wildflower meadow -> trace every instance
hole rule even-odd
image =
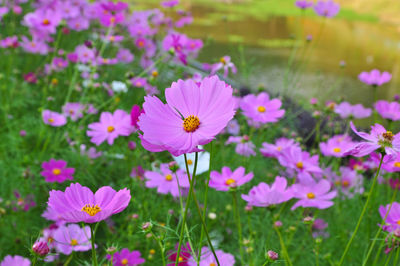
[[[159,1],[21,0],[0,0],[0,266],[57,265],[177,265],[181,266],[350,265],[400,265],[400,89],[392,56],[381,65],[369,57],[366,63],[352,55],[366,52],[347,46],[340,48],[340,40],[327,34],[341,21],[368,20],[368,16],[351,11],[343,1],[321,0],[246,0],[242,1],[176,0]],[[226,35],[241,26],[234,14],[249,12],[248,21],[256,20],[264,11],[275,16],[289,15],[294,26],[303,30],[288,32],[286,41],[259,40],[270,58],[279,54],[284,58],[278,71],[263,67],[256,62],[261,49],[242,45],[239,34]],[[335,78],[321,78],[333,49],[322,55],[312,56],[325,41],[345,51],[343,60],[335,62]],[[212,8],[224,10],[223,22],[217,24],[212,17],[199,17],[199,12],[209,13]],[[361,35],[373,34],[363,21],[363,30],[351,37],[354,44]],[[252,32],[261,38],[268,29],[248,27],[242,33]],[[284,27],[281,19],[276,21],[278,36]],[[215,38],[204,37],[207,30],[217,32]],[[311,70],[319,82],[309,82]]]

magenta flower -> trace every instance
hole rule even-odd
[[[329,18],[335,17],[338,13],[340,9],[340,5],[330,0],[326,1],[323,1],[319,0],[314,6],[314,10],[317,15]]]
[[[231,70],[233,74],[236,74],[237,70],[236,66],[231,61],[231,60],[230,56],[225,56],[220,58],[220,62],[213,64],[211,70],[211,75],[213,75],[219,71],[219,70],[223,69],[224,73],[224,77],[227,77],[229,73],[229,70]]]
[[[316,183],[317,182],[306,184],[308,185],[300,184],[294,184],[292,187],[293,197],[300,199],[291,209],[291,211],[301,206],[305,208],[312,207],[320,209],[324,209],[332,206],[333,204],[332,199],[337,195],[336,191],[328,192],[332,189],[329,181],[323,179]]]
[[[246,157],[253,156],[257,155],[256,154],[255,150],[254,152],[255,146],[252,141],[250,141],[248,136],[246,135],[242,137],[231,136],[229,137],[225,144],[226,145],[233,143],[235,143],[237,144],[235,149],[236,153],[237,153]]]
[[[224,166],[226,167],[223,167],[221,173],[220,173],[216,171],[212,171],[210,174],[210,181],[209,186],[219,191],[228,191],[232,188],[235,188],[240,186],[250,181],[253,177],[254,176],[252,172],[245,174],[245,169],[244,167],[240,167],[233,171],[228,167]]]
[[[240,103],[240,107],[242,110],[244,115],[249,118],[256,122],[267,123],[273,123],[277,121],[284,116],[285,110],[280,109],[282,102],[278,99],[270,99],[268,93],[262,92],[256,96],[252,94],[246,96],[242,99]]]
[[[369,72],[364,72],[360,73],[358,77],[360,81],[368,85],[376,86],[380,86],[390,81],[392,76],[389,72],[385,72],[387,71],[381,73],[379,70],[375,69],[374,69]]]
[[[290,200],[293,196],[290,188],[287,188],[287,181],[285,178],[277,176],[274,182],[271,186],[263,182],[254,187],[250,190],[248,195],[241,194],[243,200],[247,201],[249,206],[265,207],[282,203]]]
[[[37,82],[37,77],[35,73],[34,72],[30,72],[28,73],[23,75],[24,80],[29,83],[36,84]]]
[[[339,114],[340,117],[344,119],[348,118],[350,119],[354,118],[359,119],[368,117],[372,114],[372,110],[370,108],[366,108],[361,104],[351,105],[351,104],[347,102],[343,102],[335,106],[335,108],[334,112],[338,114]]]
[[[389,212],[390,203],[389,205],[383,206],[381,205],[379,208],[379,212],[382,219],[386,218],[385,223],[382,228],[384,230],[388,232],[392,232],[396,230],[396,229],[400,229],[400,203],[396,202],[393,202]]]
[[[324,142],[320,143],[320,147],[321,153],[325,156],[341,157],[345,157],[344,153],[356,145],[349,136],[345,135],[336,135],[331,138],[326,142]]]
[[[208,247],[204,247],[201,249],[201,253],[200,262],[199,266],[204,266],[217,265],[217,263],[212,252],[210,251]],[[235,259],[233,255],[228,253],[226,253],[221,250],[215,250],[216,255],[221,266],[234,266],[235,264]],[[190,266],[197,266],[197,262],[194,261],[194,260],[190,260],[188,264]]]
[[[123,22],[125,17],[124,16],[124,10],[128,8],[128,4],[123,2],[120,2],[114,3],[111,1],[107,1],[109,2],[104,2],[99,4],[99,8],[98,12],[99,16],[99,19],[102,25],[106,27],[115,26],[115,25]]]
[[[134,55],[128,49],[120,48],[116,56],[117,60],[122,63],[127,63],[127,64],[133,61],[134,59]]]
[[[375,124],[374,126],[371,126],[371,133],[369,134],[362,132],[358,132],[353,123],[354,122],[350,122],[350,125],[353,131],[360,137],[366,141],[361,142],[356,145],[351,149],[346,152],[345,155],[351,155],[357,157],[362,157],[369,154],[378,149],[385,152],[385,154],[391,157],[395,157],[400,151],[400,132],[395,135],[390,131],[387,131],[384,127],[379,124]]]
[[[187,153],[198,151],[197,145],[204,145],[212,141],[215,137],[227,124],[232,118],[234,114],[234,100],[232,96],[232,88],[221,81],[215,76],[211,76],[203,79],[199,87],[193,80],[182,80],[172,83],[171,87],[165,90],[167,104],[163,104],[156,96],[146,96],[145,101],[143,105],[144,113],[140,115],[138,125],[143,133],[142,140],[142,145],[150,151],[154,152],[167,150],[175,156]]]
[[[86,107],[82,104],[78,102],[70,102],[68,103],[67,103],[62,107],[63,113],[66,117],[70,117],[72,121],[77,121],[78,119],[83,117],[83,111],[84,111]]]
[[[96,53],[95,49],[92,49],[88,47],[85,45],[80,45],[75,48],[75,53],[78,58],[79,62],[84,63],[82,64],[90,63],[94,61],[96,57]]]
[[[65,225],[60,226],[55,230],[53,234],[54,240],[56,244],[56,250],[61,253],[67,255],[71,254],[72,251],[86,251],[91,249],[91,244],[90,240],[91,238],[91,234],[90,227],[86,226],[82,228],[77,224],[71,224],[64,226]]]
[[[40,32],[42,32],[46,34],[52,34],[56,32],[56,28],[60,23],[62,19],[60,12],[57,12],[57,11],[50,8],[45,8],[47,9],[42,8],[44,9],[36,9],[36,11],[35,12],[26,14],[23,21],[23,24]]]
[[[132,132],[131,119],[129,114],[122,110],[117,110],[112,114],[108,112],[103,112],[100,117],[100,121],[88,125],[87,136],[91,137],[91,141],[97,145],[99,145],[105,141],[110,145],[113,145],[115,139],[120,136],[129,136]]]
[[[56,112],[53,112],[49,110],[45,110],[43,111],[42,112],[42,118],[44,123],[55,127],[59,127],[65,125],[67,122],[67,120],[65,116]]]
[[[168,164],[160,164],[160,172],[147,171],[143,174],[146,179],[146,184],[145,182],[146,187],[151,188],[157,188],[157,192],[161,194],[166,194],[170,193],[172,196],[177,197],[180,195],[179,188],[189,188],[189,182],[186,173],[182,170],[178,169],[175,173],[171,171]],[[177,185],[179,181],[179,186]],[[181,193],[182,195],[182,190]]]
[[[180,254],[179,259],[178,266],[186,266],[190,265],[188,263],[191,258],[191,252],[190,244],[188,243],[182,245]],[[178,247],[178,243],[177,243],[174,250],[170,251],[167,253],[168,259],[171,263],[168,263],[167,266],[174,266],[176,261]]]
[[[58,160],[50,159],[50,161],[48,162],[43,162],[42,165],[43,170],[40,174],[45,177],[45,181],[48,182],[57,182],[61,183],[68,179],[73,181],[73,177],[72,175],[74,174],[75,170],[74,168],[66,168],[67,164],[67,162],[63,160]]]
[[[382,169],[386,171],[391,173],[400,171],[400,153],[397,153],[397,155],[392,157],[385,156],[383,159],[382,165]],[[382,155],[375,152],[374,152],[370,154],[370,161],[372,161],[373,167],[378,167],[380,162],[381,158]]]
[[[137,77],[132,79],[131,78],[131,82],[132,86],[136,87],[141,88],[147,85],[147,81],[146,78]]]
[[[312,1],[302,0],[298,0],[295,2],[295,6],[303,10],[309,8],[313,6],[313,2]]]
[[[125,188],[117,192],[109,186],[100,187],[95,194],[88,188],[80,185],[79,183],[75,183],[66,188],[65,192],[54,190],[50,191],[50,196],[47,205],[65,221],[74,223],[79,222],[93,223],[101,221],[111,216],[124,210],[128,205],[131,198],[130,192],[131,191]]]
[[[266,142],[262,143],[262,148],[260,148],[260,151],[263,156],[268,157],[273,157],[277,158],[282,155],[285,150],[290,147],[296,147],[300,148],[300,145],[292,139],[282,138],[280,138],[276,140],[275,144],[271,144],[267,143]]]
[[[15,36],[9,36],[1,40],[0,41],[0,47],[5,48],[17,48],[19,46],[18,37],[14,35]]]
[[[141,253],[138,251],[134,251],[130,252],[128,248],[124,248],[119,252],[114,253],[112,261],[113,265],[114,266],[126,266],[124,265],[133,266],[143,264],[146,260],[141,257]]]
[[[160,5],[165,8],[171,8],[179,4],[179,0],[169,0],[161,2],[161,4]]]
[[[80,16],[73,18],[67,20],[67,24],[70,29],[76,31],[81,31],[86,30],[89,28],[90,24],[90,22],[88,18]]]
[[[364,192],[363,183],[363,176],[359,174],[355,170],[348,167],[340,167],[339,171],[341,175],[342,176],[337,176],[332,180],[336,187],[338,187],[338,190],[342,192],[343,194],[349,198],[353,197],[355,193],[361,194]]]
[[[374,105],[375,110],[377,111],[379,115],[386,119],[391,119],[389,120],[395,121],[400,120],[400,103],[396,102],[390,102],[382,100],[378,100]]]
[[[29,53],[38,54],[44,55],[48,53],[49,49],[49,47],[43,40],[39,40],[38,38],[33,37],[32,40],[30,40],[25,36],[21,36],[22,42],[20,42],[20,45],[24,50],[25,51]]]
[[[15,255],[16,256],[7,255],[0,264],[0,266],[30,266],[31,264],[30,260],[21,256]]]

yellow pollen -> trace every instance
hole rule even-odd
[[[52,171],[53,174],[56,175],[60,175],[61,174],[61,170],[57,168],[54,168]]]
[[[193,163],[194,162],[190,159],[188,159],[187,162],[188,165],[192,165]]]
[[[127,265],[128,264],[128,260],[125,258],[121,260],[121,264],[123,265]]]
[[[152,74],[153,77],[157,77],[158,75],[158,71],[153,71]]]
[[[185,131],[189,133],[189,132],[193,132],[197,130],[198,129],[200,125],[200,121],[198,117],[196,116],[191,115],[187,117],[186,117],[183,122],[183,127]]]
[[[47,240],[48,243],[51,243],[55,240],[51,237],[48,237]]]
[[[144,46],[144,42],[143,41],[139,41],[138,44],[138,46],[143,47]]]
[[[173,179],[172,175],[169,174],[165,176],[165,180],[170,181],[174,180]]]
[[[49,25],[50,23],[50,22],[48,19],[44,19],[42,23],[44,24],[42,25]]]
[[[52,118],[49,118],[48,121],[50,123],[54,123],[56,121]]]
[[[116,129],[112,126],[108,126],[107,129],[108,132],[110,133],[114,131]]]
[[[394,136],[392,132],[390,131],[388,131],[382,134],[382,135],[384,139],[391,142],[393,140]]]
[[[315,198],[315,194],[311,192],[307,193],[307,198],[310,199],[314,199]]]
[[[338,153],[342,152],[340,151],[342,150],[338,147],[337,147],[333,149],[333,152]]]
[[[399,221],[398,219],[397,224],[400,225],[400,220]]]
[[[303,169],[304,167],[303,162],[300,161],[296,163],[296,167],[299,169]]]
[[[153,249],[150,249],[149,252],[149,253],[153,255],[157,252]]]
[[[210,263],[209,266],[216,266],[216,264],[214,263]]]
[[[71,239],[70,245],[73,246],[74,246],[78,245],[78,241],[75,239]]]
[[[179,255],[178,262],[182,262],[183,260],[184,259],[180,256]]]
[[[237,180],[235,180],[231,178],[230,178],[226,180],[225,183],[225,184],[229,186],[237,182],[235,181]]]
[[[226,64],[226,61],[224,57],[221,57],[220,60],[221,63]]]
[[[400,168],[400,162],[395,162],[394,165],[394,167],[396,167]]]
[[[57,85],[58,83],[58,79],[54,78],[51,80],[51,82],[53,85]]]
[[[70,109],[72,110],[69,110],[70,115],[71,114],[74,114],[74,110]]]
[[[114,16],[113,15],[110,19],[110,23],[112,24],[115,23],[115,19],[116,20]]]
[[[110,36],[109,39],[111,42],[115,41],[115,36]]]
[[[277,151],[281,151],[282,149],[281,145],[280,147],[279,145],[276,149]]]
[[[349,181],[345,180],[343,181],[342,182],[342,186],[344,187],[348,187],[350,185]]]
[[[97,213],[101,211],[101,208],[96,204],[97,205],[86,204],[86,205],[82,207],[81,211],[85,212],[91,216],[93,216],[97,214]]]
[[[264,106],[259,106],[257,109],[258,112],[263,113],[267,110],[266,109]]]

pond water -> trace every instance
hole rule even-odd
[[[261,85],[271,91],[288,94],[299,99],[308,99],[314,96],[324,101],[331,99],[335,100],[344,99],[353,103],[362,103],[367,106],[371,106],[373,99],[371,88],[361,83],[357,78],[358,74],[363,71],[368,71],[374,68],[391,72],[393,77],[391,82],[379,88],[378,98],[391,100],[396,93],[400,93],[399,67],[400,53],[400,30],[393,25],[376,22],[336,19],[325,19],[317,17],[287,16],[253,16],[235,13],[237,9],[232,9],[233,5],[241,5],[240,3],[226,4],[225,12],[215,9],[210,5],[194,1],[184,1],[184,9],[191,12],[194,18],[194,23],[180,30],[193,38],[202,38],[206,44],[199,57],[199,61],[210,62],[217,62],[221,56],[230,55],[240,70],[246,64],[244,75],[240,75],[240,82],[254,89]],[[139,8],[153,8],[159,5],[144,1],[134,1]],[[307,35],[312,35],[312,41],[306,42]],[[340,67],[340,61],[345,62],[346,67]],[[293,62],[288,69],[288,63],[292,58]]]

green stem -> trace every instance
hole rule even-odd
[[[97,266],[98,264],[96,255],[95,244],[95,231],[93,227],[94,227],[94,224],[92,224],[90,225],[91,233],[91,239],[92,255],[92,266]]]
[[[64,266],[68,266],[68,265],[71,261],[73,257],[74,253],[73,251],[69,257],[68,257],[66,261],[63,265]],[[111,260],[112,262],[112,259]]]
[[[390,254],[391,255],[387,256],[386,262],[384,266],[388,265],[394,252],[390,252]]]
[[[368,251],[367,256],[364,261],[363,264],[363,266],[366,265],[367,261],[368,261],[369,257],[370,256],[375,245],[377,239],[382,230],[383,226],[384,225],[388,215],[391,209],[393,203],[395,199],[397,194],[398,188],[396,187],[392,197],[388,211],[386,213],[381,225],[378,230],[373,239],[373,241]]]
[[[279,238],[280,243],[282,250],[284,256],[287,262],[287,264],[289,264],[291,266],[293,265],[291,261],[288,253],[283,239],[278,228],[275,225],[274,227],[275,231],[276,231]]]
[[[157,242],[160,248],[161,254],[163,265],[164,266],[166,265],[165,255],[164,252],[165,254],[165,249],[159,237],[156,237],[152,231],[150,232],[152,236]]]
[[[206,223],[206,218],[207,218],[206,214],[207,206],[208,192],[210,177],[211,169],[211,165],[213,154],[213,150],[212,141],[210,144],[210,155],[209,168],[207,178],[207,182],[205,190],[204,207],[203,212],[203,216]],[[202,245],[202,243],[204,236],[204,229],[202,226],[201,230],[201,234],[200,236],[199,247],[203,246]],[[199,257],[198,264],[199,266],[200,258],[201,249],[200,247],[198,254],[198,259]]]
[[[362,220],[368,207],[371,196],[373,194],[377,179],[377,178],[379,175],[380,171],[383,161],[384,155],[382,154],[379,166],[376,174],[373,181],[370,191],[369,191],[366,203],[365,203],[362,211],[358,221],[355,229],[350,239],[347,244],[343,254],[338,265],[340,266],[343,264],[344,260],[345,257],[349,249],[351,244],[354,239],[357,232],[360,226]]]
[[[36,265],[38,256],[35,254],[35,255],[32,262],[32,266],[35,266]]]
[[[398,247],[396,253],[395,260],[394,261],[394,265],[399,265],[397,264],[400,252],[400,247]]]
[[[240,215],[238,207],[237,197],[236,190],[233,190],[232,193],[233,202],[234,212],[235,219],[239,236],[239,246],[240,250],[241,262],[242,265],[246,265],[244,261],[243,242],[242,233],[242,229],[241,224]]]

